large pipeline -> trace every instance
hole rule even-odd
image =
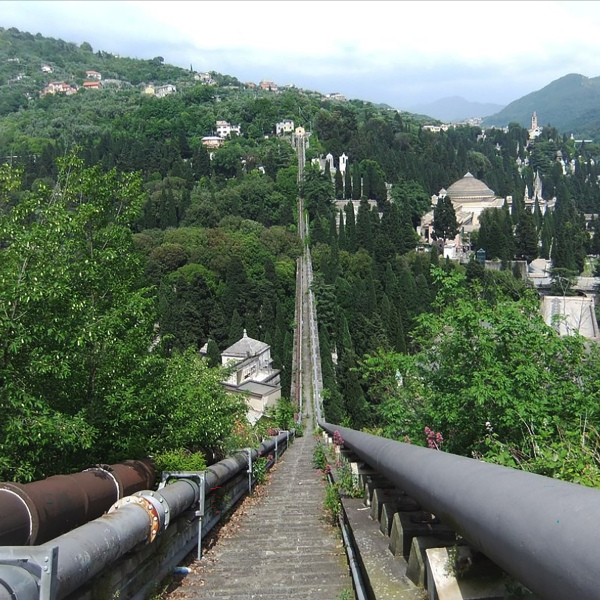
[[[597,560],[600,553],[600,490],[574,484],[446,453],[402,443],[322,422],[320,426],[331,434],[339,430],[347,447],[401,490],[405,492],[455,530],[469,542],[538,596],[547,600],[590,600],[600,598]]]
[[[106,466],[99,466],[71,475],[59,475],[27,484],[9,483],[0,483],[0,546],[10,546],[39,545],[102,515],[120,498],[131,495],[137,491],[150,488],[154,485],[155,477],[154,469],[150,461],[126,461],[122,463]]]
[[[151,543],[179,515],[188,510],[197,510],[200,492],[197,482],[190,479],[181,479],[156,491],[147,489],[138,491],[132,496],[123,497],[111,506],[107,514],[83,525],[31,550],[31,557],[46,557],[41,559],[47,561],[50,556],[55,557],[51,587],[53,598],[64,598],[103,571],[119,558],[142,543]],[[37,600],[39,583],[30,570],[18,566],[0,562],[0,600],[14,599]],[[205,495],[209,495],[211,489],[221,486],[248,467],[248,452],[244,451],[211,466],[205,472]],[[267,456],[283,446],[290,436],[290,432],[282,432],[276,437],[266,441],[250,453],[253,462],[258,456]],[[6,548],[8,557],[14,550],[14,557],[22,559],[24,548]]]

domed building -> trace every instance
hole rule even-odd
[[[452,201],[461,234],[468,233],[479,229],[479,216],[486,208],[501,208],[506,201],[512,205],[512,197],[503,198],[499,197],[482,181],[474,177],[471,173],[467,172],[464,177],[451,185],[447,190],[443,189],[436,195],[432,195],[432,208],[436,206],[439,199],[448,196]],[[423,216],[421,224],[421,236],[428,242],[432,241],[433,225],[433,210]],[[456,241],[456,248],[460,248],[460,233]]]

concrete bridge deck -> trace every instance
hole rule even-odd
[[[292,598],[298,599],[330,600],[354,598],[346,556],[338,529],[325,523],[323,508],[325,485],[319,472],[312,469],[312,454],[315,442],[311,431],[307,431],[304,437],[298,438],[282,458],[267,487],[265,496],[244,514],[239,522],[239,528],[228,538],[218,542],[207,556],[193,565],[193,573],[187,576],[173,598],[189,600],[216,598],[224,600]]]

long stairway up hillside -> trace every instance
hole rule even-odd
[[[188,576],[180,591],[186,600],[215,598],[228,599],[270,599],[281,598],[327,600],[354,597],[345,552],[338,531],[323,520],[323,506],[325,485],[320,474],[312,468],[312,454],[315,443],[311,431],[307,431],[304,437],[298,438],[282,458],[268,485],[266,497],[262,499],[241,518],[239,529],[230,537],[217,543],[210,556],[195,564],[194,574]]]

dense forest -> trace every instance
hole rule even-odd
[[[597,352],[578,338],[561,338],[540,319],[538,295],[510,270],[510,261],[544,256],[565,273],[580,273],[587,267],[586,256],[600,252],[595,219],[586,222],[584,214],[600,214],[596,146],[581,147],[549,126],[532,145],[519,125],[485,131],[467,126],[436,133],[424,130],[416,117],[358,100],[332,101],[315,92],[291,88],[278,92],[260,91],[229,76],[212,73],[216,86],[197,83],[193,72],[167,65],[160,59],[138,61],[12,29],[0,30],[0,136],[1,260],[0,265],[1,328],[0,401],[6,416],[0,425],[0,479],[26,479],[144,454],[213,456],[261,434],[244,424],[243,400],[224,394],[218,354],[246,332],[271,345],[275,366],[282,370],[282,394],[289,396],[296,262],[303,249],[296,229],[298,193],[304,197],[309,218],[323,367],[326,419],[420,444],[431,442],[423,428],[434,432],[437,447],[596,485]],[[431,209],[431,196],[469,171],[501,196],[513,196],[512,208],[489,209],[471,243],[502,261],[503,271],[486,271],[474,260],[465,266],[439,257],[437,247],[422,246],[416,231],[422,215]],[[308,161],[332,154],[335,170],[310,163],[299,188],[296,155],[288,138],[275,136],[275,124],[287,118],[311,132]],[[121,83],[70,94],[38,95],[51,79],[78,82],[89,68]],[[525,210],[524,189],[532,190],[536,173],[542,178],[544,199],[556,198],[555,211]],[[201,139],[214,133],[217,119],[240,125],[240,132],[209,152]],[[434,226],[440,240],[458,233],[452,204],[436,210]],[[145,95],[143,83],[174,83],[178,91],[162,98]],[[359,200],[357,215],[350,203],[339,213],[333,201]],[[344,175],[338,167],[342,153],[349,157]],[[556,159],[558,151],[572,168],[565,171]],[[51,65],[53,74],[41,73],[41,64]],[[201,360],[198,350],[207,344],[208,356]]]

